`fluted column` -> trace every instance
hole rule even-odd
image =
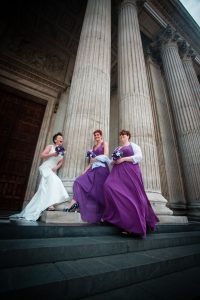
[[[180,165],[180,161],[178,156],[177,145],[168,98],[162,74],[159,66],[152,57],[151,53],[149,50],[147,61],[147,76],[149,88],[150,96],[152,102],[154,122],[156,130],[156,142],[158,150],[158,156],[161,181],[162,192],[164,191],[169,202],[170,208],[174,209],[176,214],[182,215],[186,213],[186,201],[184,191],[183,182],[181,174]]]
[[[66,123],[64,127],[64,137],[67,148],[67,152],[63,169],[61,175],[64,183],[69,191],[76,176],[81,174],[85,167],[85,152],[91,145],[93,141],[93,131],[101,128],[107,141],[108,140],[109,130],[110,91],[110,64],[111,42],[111,0],[88,0],[87,6],[82,29],[71,86],[66,115]]]
[[[166,202],[167,202],[161,194],[160,179],[156,146],[153,120],[146,73],[145,64],[137,13],[136,1],[132,0],[128,1],[126,0],[122,2],[119,14],[119,28],[118,51],[118,66],[119,64],[118,75],[119,103],[119,123],[121,129],[127,129],[131,131],[134,142],[140,145],[143,153],[142,170],[146,192],[155,209],[157,214],[165,215],[173,213],[166,206]]]
[[[195,71],[194,68],[192,60],[195,56],[194,52],[189,48],[188,50],[186,47],[186,50],[184,54],[182,59],[183,67],[185,71],[186,76],[189,84],[192,95],[198,110],[200,111],[200,85]]]
[[[193,99],[186,75],[180,58],[176,41],[179,36],[168,27],[163,34],[162,39],[161,55],[162,57],[164,71],[168,87],[176,130],[178,142],[179,150],[181,158],[188,203],[189,203],[190,215],[200,215],[200,152],[199,148],[200,142],[200,123],[199,114]]]

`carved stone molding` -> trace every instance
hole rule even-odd
[[[67,54],[62,51],[59,51],[54,47],[50,45],[47,47],[45,43],[41,41],[33,42],[36,38],[36,36],[31,38],[23,35],[22,36],[18,35],[20,36],[9,37],[7,41],[4,41],[4,45],[1,47],[1,51],[2,55],[5,55],[22,62],[23,63],[44,74],[45,75],[50,76],[60,81],[64,81],[64,77],[66,70]]]
[[[178,42],[181,37],[179,33],[170,26],[169,25],[158,35],[157,40],[158,44],[161,46],[163,44],[170,43],[168,42],[174,43]]]
[[[152,42],[149,46],[151,52],[151,56],[160,66],[162,69],[162,64],[161,53],[162,49],[165,44],[171,44],[172,47],[176,47],[179,48],[182,43],[183,39],[178,32],[169,25],[167,25],[167,27],[161,30],[158,34],[154,42]]]
[[[150,59],[153,62],[157,64],[161,67],[162,66],[162,62],[160,53],[159,48],[155,47],[152,47],[150,44],[149,46],[145,48],[144,53],[146,59]]]
[[[160,1],[156,0],[151,0],[147,1],[150,2],[151,6],[161,13],[163,17],[167,20],[169,24],[175,28],[191,45],[194,49],[198,50],[200,46],[200,34],[199,27],[196,23],[188,13],[187,11],[179,1],[173,0],[164,0]]]
[[[180,52],[181,58],[188,58],[195,59],[197,54],[196,53],[194,49],[185,41],[187,40],[181,39],[178,43],[179,48]]]
[[[23,78],[35,83],[36,83],[41,86],[44,86],[58,92],[65,90],[67,88],[67,84],[65,84],[61,82],[44,75],[38,71],[36,71],[29,66],[9,57],[2,55],[1,54],[0,61],[0,66],[2,70],[5,70],[13,74],[17,75],[21,78]]]

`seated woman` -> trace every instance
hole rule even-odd
[[[56,171],[60,168],[63,163],[64,159],[64,148],[62,147],[63,141],[63,137],[61,133],[58,133],[53,136],[53,141],[54,145],[48,145],[44,150],[40,156],[45,160],[39,168],[41,179],[39,187],[36,193],[31,200],[27,205],[22,211],[21,213],[12,215],[11,214],[10,219],[21,218],[31,221],[36,221],[40,216],[42,212],[48,208],[50,210],[54,210],[53,204],[57,204],[66,201],[69,197],[69,196],[60,179],[56,174]]]
[[[82,220],[86,221],[90,223],[97,223],[101,221],[102,216],[104,209],[104,199],[103,186],[106,179],[109,174],[109,169],[108,165],[110,161],[108,157],[108,142],[103,141],[102,134],[102,130],[96,130],[93,132],[95,143],[92,150],[88,151],[87,156],[89,161],[89,165],[81,176],[77,177],[74,183],[73,188],[73,193],[74,197],[66,211],[70,212],[75,211],[79,208]]]
[[[145,238],[148,226],[151,230],[154,230],[156,224],[159,220],[153,210],[145,192],[141,171],[138,163],[142,160],[142,155],[141,150],[139,146],[129,141],[131,137],[130,131],[125,130],[120,131],[120,139],[121,145],[113,152],[113,167],[104,185],[105,203],[105,210],[103,216],[103,220],[113,224],[126,232],[122,233],[134,233]]]

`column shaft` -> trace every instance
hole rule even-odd
[[[185,213],[186,205],[186,201],[184,193],[183,183],[181,175],[180,164],[178,157],[177,146],[173,123],[172,120],[171,112],[167,96],[166,89],[161,71],[159,66],[153,62],[150,56],[147,61],[147,75],[149,87],[150,95],[153,104],[154,110],[154,123],[157,123],[156,130],[156,142],[158,149],[159,169],[160,167],[162,193],[164,189],[164,191],[172,209],[176,211],[176,213],[181,214]]]
[[[119,111],[120,129],[128,129],[132,132],[133,140],[141,146],[143,154],[142,171],[146,190],[150,200],[152,200],[157,213],[166,214],[171,214],[172,212],[165,207],[166,201],[161,194],[159,170],[154,128],[151,106],[148,87],[143,50],[140,33],[137,12],[136,1],[133,0],[129,1],[123,1],[119,15],[119,39],[118,45],[119,79],[118,83],[119,93]]]
[[[197,108],[200,112],[200,85],[192,62],[192,58],[190,57],[184,57],[182,60],[183,65],[188,82],[193,96],[193,98],[197,106]]]
[[[66,117],[66,123],[64,127],[64,137],[67,148],[67,152],[64,167],[62,172],[63,182],[67,181],[66,186],[72,185],[73,181],[76,176],[81,174],[85,167],[85,163],[84,154],[91,145],[93,141],[93,131],[100,128],[108,141],[109,129],[110,91],[110,64],[111,42],[111,4],[110,0],[88,0],[84,21],[81,34],[77,56],[71,85]]]
[[[199,147],[200,143],[199,116],[190,89],[179,54],[176,42],[170,40],[162,45],[162,60],[171,101],[171,105],[177,134],[179,149],[181,157],[187,196],[191,210],[200,207],[200,167],[200,154]]]

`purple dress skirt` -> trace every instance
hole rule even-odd
[[[90,223],[95,223],[100,222],[103,214],[105,205],[104,202],[104,193],[103,188],[105,181],[110,173],[107,165],[105,162],[105,167],[100,166],[93,169],[91,168],[82,175],[76,178],[73,186],[74,200],[78,202],[81,216],[82,220],[86,221]],[[96,156],[104,154],[103,142],[95,151],[93,148],[93,152],[97,155]]]
[[[103,217],[103,220],[113,224],[120,228],[144,237],[146,236],[147,225],[153,230],[155,229],[155,225],[159,220],[155,214],[148,199],[144,189],[144,186],[140,168],[138,164],[134,164],[131,162],[125,162],[118,165],[114,165],[111,172],[106,181],[104,185],[105,205],[105,209]],[[121,148],[124,156],[133,156],[133,150],[131,145]]]

